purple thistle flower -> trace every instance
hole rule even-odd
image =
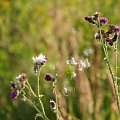
[[[90,18],[89,16],[85,16],[84,18],[87,22],[88,20],[89,22]]]
[[[116,28],[115,25],[109,25],[108,28],[108,32],[106,33],[110,34],[114,33]]]
[[[48,58],[46,56],[44,59],[44,62],[47,62],[48,60]]]
[[[12,88],[13,89],[15,89],[17,87],[15,83],[12,81],[11,80],[10,85]]]
[[[106,42],[108,42],[111,47],[113,44],[113,40],[109,37],[107,37],[105,38]]]
[[[112,40],[108,37],[105,38],[106,42],[110,42]]]
[[[118,33],[120,33],[120,26],[116,26],[115,28],[115,32]]]
[[[107,37],[109,37],[109,33],[107,32],[106,31],[103,35],[103,36],[106,40]]]
[[[18,95],[18,91],[16,90],[15,90],[10,93],[10,97],[13,99],[16,99]]]
[[[48,81],[51,81],[52,77],[52,75],[48,73],[48,74],[45,75],[44,79]]]
[[[52,99],[50,99],[50,106],[52,109],[55,108],[56,104],[54,100]]]
[[[54,76],[48,73],[47,73],[44,78],[46,81],[52,81],[53,82],[57,80],[58,79]]]
[[[108,24],[108,19],[104,17],[101,17],[100,19],[100,23],[101,25],[105,25]]]
[[[94,16],[90,17],[91,16],[85,16],[84,19],[89,22],[93,24],[95,24],[94,18],[96,18]]]

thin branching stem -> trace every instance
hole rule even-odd
[[[37,97],[37,96],[32,89],[31,85],[30,85],[28,80],[26,81],[27,85],[27,86],[31,93],[36,97]]]
[[[101,32],[100,24],[99,21],[99,17],[98,20],[98,28],[100,32],[100,42],[101,42],[105,57],[105,60],[106,62],[111,75],[113,81],[115,96],[116,96],[117,104],[119,112],[120,114],[120,100],[118,88],[117,79],[117,42],[115,43],[116,45],[115,46],[116,50],[115,63],[115,68],[116,66],[115,70],[116,68],[115,72],[115,76],[114,76],[112,68],[110,62],[108,54],[108,51],[105,43],[104,42]]]
[[[42,113],[40,111],[33,102],[26,97],[26,99],[37,111],[39,113],[42,115]]]
[[[56,84],[55,86],[56,82],[57,81],[53,82],[53,91],[55,95],[56,105],[56,120],[59,120],[60,118],[58,112],[58,98],[56,90]]]
[[[114,76],[110,63],[108,56],[106,56],[105,49],[104,51],[106,58],[107,59],[105,59],[109,69],[113,82],[115,95],[116,95],[117,104],[119,112],[120,112],[120,100],[118,88],[117,81],[117,75],[116,77],[117,73],[117,69],[116,71],[116,75]],[[104,44],[102,44],[103,48],[104,50]],[[102,39],[102,41],[103,41],[103,40]],[[117,66],[117,63],[116,64]],[[117,68],[117,67],[116,66],[116,68]]]
[[[43,114],[45,120],[49,120],[46,115],[43,104],[40,97],[41,97],[40,94],[40,73],[41,69],[39,69],[38,72],[38,80],[37,78],[38,84],[38,94],[39,102],[41,106]]]
[[[28,100],[28,104],[29,102],[36,110],[43,119],[43,114],[42,113],[32,101],[25,96],[26,93],[25,92],[22,88],[21,90],[23,93],[23,97],[24,97],[27,102]]]
[[[116,89],[116,91],[115,89],[117,98],[117,103],[119,111],[120,114],[120,99],[118,85],[118,79],[117,75],[118,73],[117,68],[118,70],[118,65],[117,60],[118,62],[118,57],[117,44],[117,40],[115,43],[115,84],[114,82]]]

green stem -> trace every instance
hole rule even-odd
[[[60,118],[58,112],[58,100],[56,90],[56,84],[55,86],[56,81],[54,82],[53,83],[53,91],[55,95],[56,107],[56,120],[59,120]]]
[[[42,109],[43,115],[46,120],[49,120],[46,115],[43,104],[40,97],[40,87],[39,89],[40,85],[40,73],[41,69],[39,69],[38,72],[38,96],[40,104]]]
[[[118,58],[117,53],[117,42],[116,40],[115,47],[115,71],[116,83],[117,85],[117,69],[118,67],[117,62]]]
[[[38,72],[38,80],[37,78],[38,86],[38,97],[40,97],[40,87],[39,89],[40,83],[40,70],[42,69],[39,69]]]
[[[108,51],[106,45],[103,40],[103,38],[101,32],[101,28],[100,24],[99,20],[100,21],[98,16],[98,28],[100,31],[100,41],[102,44],[103,50],[105,55],[105,59],[109,70],[113,81],[115,95],[116,97],[118,109],[118,110],[120,114],[120,98],[118,89],[117,80],[117,51],[116,54],[116,58],[115,62],[116,70],[116,74],[115,78],[110,64],[110,63],[108,55]],[[117,44],[116,47],[117,49]]]
[[[56,119],[58,120],[59,117],[58,112],[58,101],[56,91],[55,89],[55,93],[56,105]]]
[[[110,62],[108,55],[107,49],[105,44],[104,43],[101,33],[101,29],[100,32],[100,37],[101,35],[100,40],[102,44],[103,50],[105,55],[105,59],[109,70],[113,81],[114,89],[115,94],[117,102],[117,104],[119,112],[120,114],[120,98],[118,89],[117,80],[117,52],[116,55],[115,65],[116,67],[116,74],[115,78],[111,67]],[[99,27],[99,29],[100,29],[100,28]]]
[[[25,97],[26,101],[28,101],[36,110],[40,115],[43,119],[43,114],[41,112],[33,102],[26,97],[25,96],[25,91],[22,89],[21,89],[23,93],[23,97]]]
[[[47,120],[49,120],[46,115],[43,104],[41,100],[41,98],[39,98],[39,101],[41,105],[44,118]]]
[[[37,97],[37,96],[32,89],[30,83],[29,85],[28,79],[26,82],[28,86],[27,86],[31,93],[36,97]]]
[[[116,89],[115,92],[116,90],[117,101],[118,109],[120,114],[120,99],[118,85],[118,81],[117,77],[118,79],[117,75],[118,71],[117,72],[118,67],[118,63],[117,62],[118,58],[117,51],[117,42],[116,40],[115,47],[115,83],[114,84],[116,85],[114,85]]]
[[[42,113],[40,111],[33,102],[26,97],[26,99],[37,111],[39,113],[42,115]]]

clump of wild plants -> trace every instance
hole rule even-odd
[[[108,23],[108,19],[104,17],[100,17],[100,13],[96,12],[92,15],[94,16],[85,16],[85,20],[94,25],[98,29],[96,35],[95,33],[95,38],[98,39],[98,40],[101,44],[104,52],[105,58],[105,60],[107,64],[109,70],[113,81],[114,87],[114,91],[116,96],[117,104],[119,112],[120,112],[120,99],[118,87],[118,78],[117,73],[118,75],[117,71],[118,67],[118,61],[117,63],[118,58],[117,45],[118,39],[120,32],[120,26],[113,25],[109,25]],[[110,47],[110,46],[114,49],[115,53],[115,71],[113,71],[111,66],[110,59],[108,51],[108,47]]]
[[[117,40],[120,33],[120,27],[115,25],[109,25],[108,22],[107,18],[103,17],[100,17],[100,15],[97,11],[93,16],[87,16],[86,15],[85,20],[97,27],[97,33],[95,34],[95,38],[100,42],[103,48],[104,53],[105,57],[105,60],[107,64],[113,81],[116,98],[119,111],[120,113],[120,98],[118,88],[118,84],[117,79],[118,81],[117,72],[118,65],[117,60]],[[16,77],[16,81],[11,81],[10,84],[12,90],[10,94],[10,96],[12,99],[16,99],[19,97],[26,102],[27,102],[36,109],[37,113],[36,112],[35,120],[38,118],[36,117],[41,117],[45,120],[49,120],[45,112],[44,106],[42,102],[42,98],[43,96],[40,92],[40,73],[44,66],[48,60],[48,59],[45,55],[41,54],[36,57],[34,57],[32,58],[33,62],[33,69],[35,74],[37,74],[37,83],[36,81],[37,87],[37,92],[33,91],[26,74],[24,73],[22,73]],[[54,99],[50,99],[50,107],[52,111],[56,114],[56,118],[57,120],[61,118],[59,117],[58,112],[58,99],[56,91],[56,84],[57,80],[56,76],[53,75],[49,73],[47,73],[44,77],[45,80],[48,81],[52,82],[53,88],[53,92],[55,96],[55,101]],[[66,61],[67,63],[68,64],[76,66],[78,66],[78,71],[81,71],[85,69],[90,67],[90,61],[89,63],[88,59],[80,60],[78,61],[72,57],[71,59]],[[113,47],[114,50],[116,54],[115,55],[115,72],[113,72],[110,62],[109,54],[108,52],[108,48],[109,46]],[[63,90],[63,94],[67,95],[68,90],[66,86]],[[91,53],[91,49],[88,50],[83,53],[87,56]],[[76,77],[76,73],[72,71],[71,76],[72,78]],[[28,92],[29,90],[29,94]],[[32,94],[32,98],[31,96]]]
[[[27,78],[27,75],[24,73],[22,73],[16,77],[16,81],[11,81],[10,84],[12,90],[10,94],[10,97],[13,99],[17,99],[19,97],[23,99],[21,100],[28,102],[30,104],[36,109],[37,113],[35,117],[36,120],[38,116],[43,118],[45,120],[49,120],[49,119],[46,115],[43,103],[42,104],[42,99],[43,95],[40,92],[40,73],[42,68],[43,70],[44,65],[48,60],[49,59],[42,54],[39,55],[39,56],[31,58],[33,59],[33,62],[34,66],[33,66],[35,74],[37,74],[37,93],[34,92]],[[55,95],[56,99],[55,100],[51,99],[50,100],[50,105],[51,109],[55,114],[56,112],[56,118],[58,119],[59,116],[58,115],[57,111],[58,107],[57,102],[56,85],[57,80],[55,76],[54,76],[49,73],[47,73],[44,77],[45,80],[48,81],[52,82],[53,86],[53,91]],[[36,105],[34,101],[35,100],[36,102],[37,100],[37,104]],[[29,93],[27,92],[28,90],[29,92]],[[31,96],[32,94],[32,98]],[[34,98],[34,100],[32,99]]]

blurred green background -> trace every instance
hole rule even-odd
[[[52,0],[0,0],[0,120],[33,120],[35,116],[36,112],[30,105],[24,102],[18,97],[18,100],[11,100],[9,96],[11,90],[9,84],[11,80],[15,80],[15,77],[22,72],[26,73],[32,86],[35,91],[36,89],[36,77],[33,71],[32,57],[37,55],[41,53],[45,54],[49,60],[41,74],[41,93],[45,95],[42,100],[44,104],[46,113],[50,120],[55,120],[55,116],[52,112],[49,106],[49,102],[50,98],[54,98],[52,91],[52,84],[43,80],[44,75],[49,72],[58,75],[58,88],[57,93],[59,97],[60,110],[60,114],[63,118],[63,120],[118,120],[119,118],[114,94],[113,89],[113,85],[106,65],[104,61],[104,56],[100,45],[98,41],[94,39],[94,35],[96,30],[93,26],[84,20],[84,16],[89,15],[93,15],[94,11],[99,11],[101,16],[107,17],[109,21],[109,24],[113,24],[120,25],[120,0]],[[83,53],[87,49],[92,48],[93,53],[88,56],[87,57],[91,64],[91,66],[82,71],[75,70],[76,68],[66,64],[66,60],[71,57],[73,57],[78,60],[86,58]],[[111,60],[114,64],[114,55],[113,51],[111,47],[109,47],[110,54]],[[63,89],[67,86],[68,91],[67,95],[63,95]],[[77,76],[71,80],[71,75],[74,70]],[[55,64],[55,69],[51,68]],[[118,47],[120,43],[118,40]],[[37,118],[39,120],[42,118]]]

